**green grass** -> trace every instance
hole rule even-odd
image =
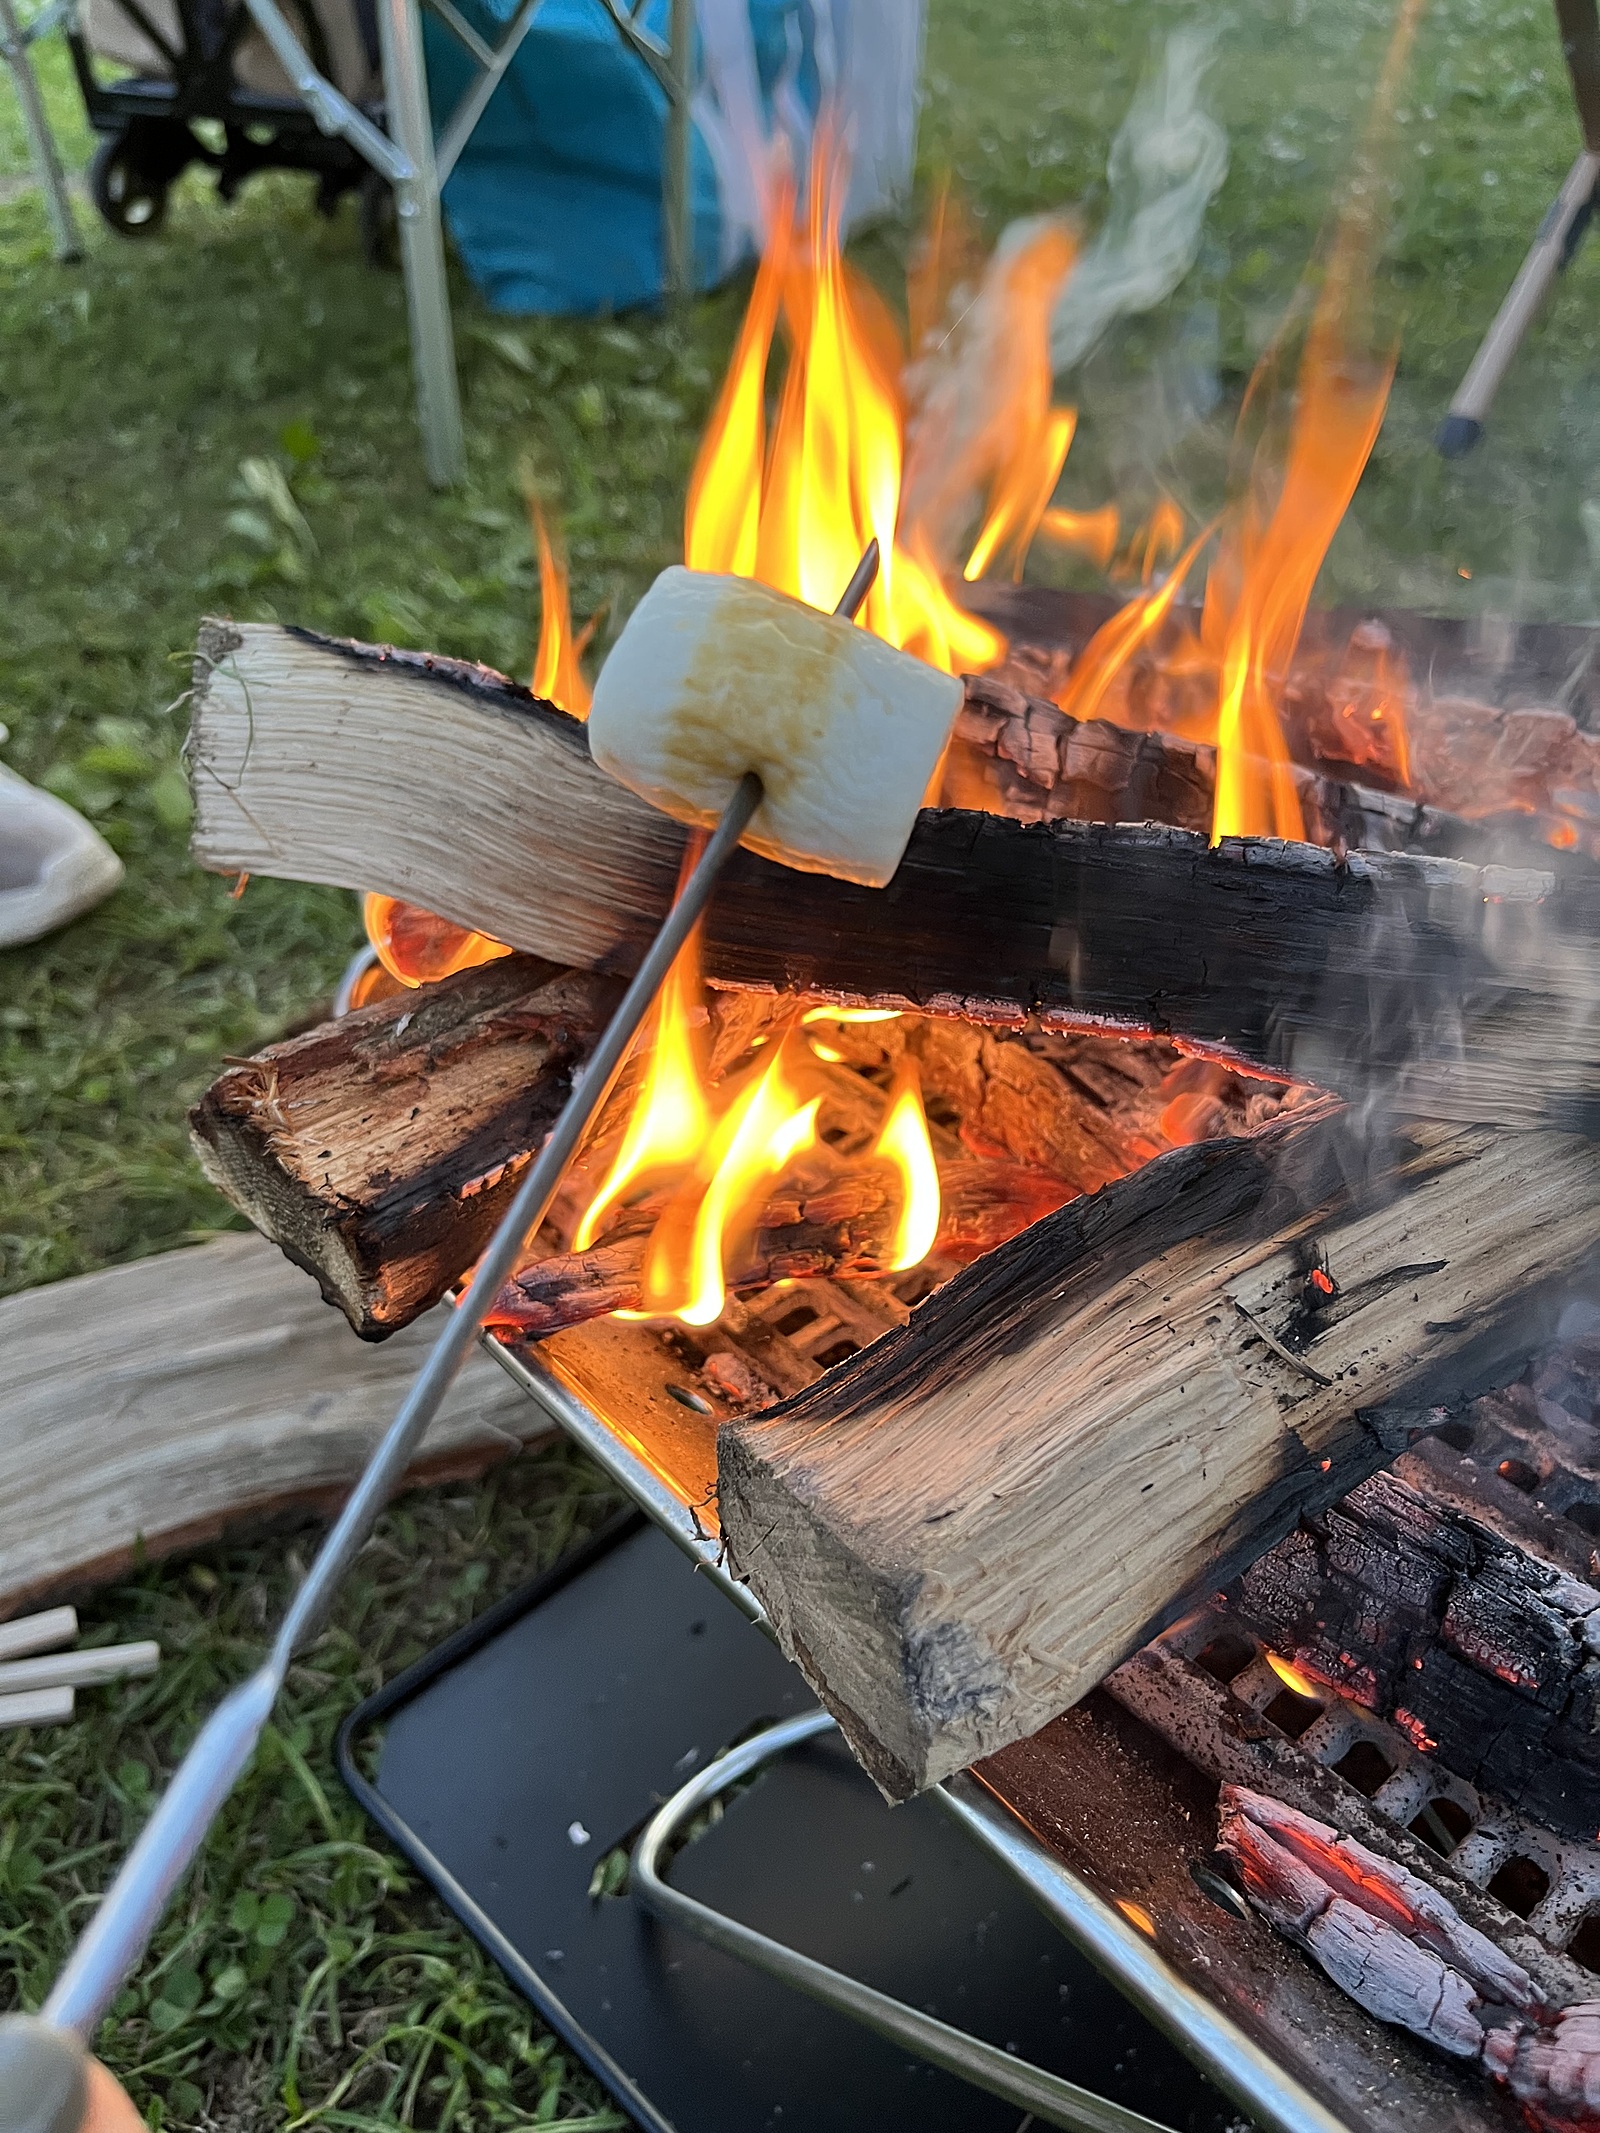
[[[187,183],[162,236],[135,246],[92,228],[82,266],[54,267],[37,196],[0,189],[0,705],[10,763],[82,805],[128,860],[128,883],[101,911],[37,948],[0,957],[0,1290],[169,1247],[231,1219],[188,1158],[183,1113],[225,1053],[245,1050],[321,1006],[358,933],[351,897],[257,879],[238,900],[188,862],[179,761],[188,655],[201,612],[283,617],[528,668],[537,612],[517,468],[529,456],[562,499],[578,611],[620,614],[677,547],[686,468],[741,302],[730,289],[683,321],[494,321],[458,282],[457,323],[471,472],[455,496],[427,491],[413,426],[400,285],[362,264],[352,211],[319,221],[299,180],[258,182],[229,210]],[[401,2123],[468,2129],[591,2116],[597,2103],[507,1987],[366,1833],[327,1759],[333,1727],[359,1694],[549,1556],[603,1508],[600,1484],[569,1454],[520,1460],[480,1486],[399,1506],[359,1567],[333,1627],[295,1675],[278,1727],[101,2044],[153,2118],[176,2126]],[[1546,0],[1437,0],[1402,107],[1398,219],[1383,271],[1383,310],[1404,322],[1404,350],[1387,428],[1324,579],[1325,596],[1586,617],[1597,607],[1580,507],[1600,491],[1600,408],[1594,396],[1600,257],[1585,251],[1524,350],[1478,458],[1446,468],[1428,437],[1578,143]],[[1233,159],[1194,274],[1159,315],[1121,330],[1072,384],[1083,414],[1065,485],[1070,501],[1147,500],[1164,481],[1198,513],[1218,500],[1233,409],[1323,221],[1380,57],[1388,11],[1371,0],[1238,0],[1213,75]],[[170,1656],[154,1683],[85,1695],[78,1725],[0,1741],[0,1935],[14,1994],[30,2004],[202,1713],[251,1663],[290,1583],[292,1546],[281,1537],[151,1569],[89,1604],[96,1635],[158,1634]],[[1074,200],[1096,215],[1108,140],[1170,7],[1115,0],[931,0],[922,179],[952,171],[991,235],[1015,214]],[[46,49],[41,67],[73,161],[88,148],[62,54]],[[24,168],[21,126],[0,87],[0,176]],[[909,230],[876,235],[866,262],[892,287]]]

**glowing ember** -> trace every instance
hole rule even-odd
[[[1322,1700],[1325,1692],[1319,1685],[1290,1661],[1269,1650],[1264,1655],[1269,1668],[1295,1694],[1313,1700]]]
[[[840,1024],[872,1024],[900,1019],[901,1010],[857,1007],[839,1007],[823,1005],[806,1010],[801,1018],[803,1026],[825,1021]]]

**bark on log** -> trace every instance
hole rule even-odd
[[[1408,1149],[1361,1185],[1344,1182],[1339,1122],[1322,1118],[1174,1153],[1048,1218],[955,1279],[910,1320],[805,1395],[719,1432],[719,1514],[732,1558],[883,1790],[902,1797],[1034,1730],[1078,1698],[1195,1596],[1238,1573],[1307,1511],[1333,1501],[1384,1460],[1385,1445],[1362,1411],[1457,1397],[1504,1380],[1511,1353],[1526,1354],[1531,1308],[1600,1247],[1600,1148],[1572,1137],[1418,1128]],[[1319,1267],[1333,1280],[1331,1298],[1308,1278]]]
[[[254,1224],[311,1274],[364,1338],[383,1338],[435,1302],[481,1251],[511,1196],[529,1157],[550,1127],[620,991],[617,982],[515,955],[355,1013],[230,1066],[191,1113],[191,1135],[205,1173]]]
[[[966,677],[966,703],[959,714],[942,789],[945,804],[995,810],[1025,822],[1071,819],[1103,822],[1158,821],[1208,835],[1212,823],[1216,750],[1208,744],[1095,719],[1076,721],[1052,703],[999,676]],[[1297,764],[1292,773],[1310,840],[1330,848],[1452,857],[1480,864],[1511,859],[1538,866],[1554,838],[1566,849],[1578,839],[1571,822],[1548,812],[1475,820],[1436,804]],[[1479,705],[1455,707],[1468,733],[1495,715]],[[1459,774],[1451,788],[1452,799],[1463,805],[1465,792]],[[1560,714],[1523,713],[1522,726]]]
[[[1360,1098],[1379,1097],[1420,1116],[1585,1127],[1600,1117],[1600,1025],[1591,945],[1600,926],[1600,878],[1584,867],[1517,872],[1401,855],[1354,855],[1346,865],[1320,847],[1231,839],[1215,849],[1183,830],[1063,822],[1029,824],[951,809],[924,812],[895,881],[881,892],[801,874],[740,853],[707,914],[704,960],[715,983],[821,993],[1014,1023],[1034,1011],[1059,1026],[1152,1030]],[[408,899],[537,953],[611,972],[633,969],[671,898],[685,832],[594,769],[579,724],[486,670],[313,638],[268,625],[208,625],[202,637],[190,755],[197,805],[195,850],[205,865],[378,889]]]

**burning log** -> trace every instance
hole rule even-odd
[[[1333,1828],[1256,1792],[1228,1784],[1221,1793],[1219,1846],[1235,1863],[1248,1898],[1279,1931],[1305,1948],[1336,1984],[1377,2019],[1409,2030],[1453,2057],[1477,2060],[1491,2077],[1506,2084],[1534,2125],[1551,2131],[1600,2123],[1600,2000],[1580,2000],[1552,2012],[1528,1972],[1472,1926],[1428,1883]]]
[[[794,873],[742,852],[707,914],[704,964],[714,984],[816,993],[1016,1024],[1036,1010],[1047,1025],[1176,1031],[1187,1043],[1358,1097],[1377,1094],[1419,1116],[1567,1126],[1594,1117],[1599,1080],[1592,957],[1600,884],[1588,871],[1481,870],[1449,861],[1240,840],[1212,849],[1184,830],[1065,822],[1030,824],[957,810],[924,811],[894,884],[882,891]],[[528,950],[599,970],[631,969],[672,897],[685,833],[594,768],[579,724],[485,669],[332,642],[266,625],[209,625],[202,638],[190,755],[197,802],[195,849],[206,865],[372,888],[408,899]]]
[[[727,1286],[734,1292],[765,1287],[780,1280],[861,1275],[882,1272],[898,1199],[885,1180],[868,1175],[826,1185],[818,1192],[786,1195],[788,1204],[769,1203],[749,1244],[726,1272]],[[522,1270],[500,1295],[484,1321],[488,1329],[538,1339],[615,1311],[639,1309],[641,1275],[651,1227],[665,1202],[658,1200],[635,1207],[599,1246],[542,1259]],[[946,1267],[962,1265],[996,1247],[1064,1203],[1073,1190],[1046,1173],[1011,1163],[971,1160],[941,1167],[941,1222],[932,1255]]]
[[[528,1160],[558,1113],[621,988],[614,981],[513,955],[436,985],[379,1003],[230,1065],[191,1113],[191,1135],[206,1175],[260,1230],[313,1275],[363,1338],[382,1338],[437,1301],[483,1249]]]
[[[191,1113],[193,1143],[209,1177],[252,1222],[310,1272],[363,1338],[382,1339],[438,1301],[469,1268],[589,1048],[614,985],[513,955],[373,1006],[229,1065]],[[882,1113],[883,1096],[844,1064],[885,1071],[910,1047],[930,1101],[959,1123],[971,1157],[945,1132],[945,1208],[938,1252],[946,1267],[967,1262],[1079,1192],[1094,1190],[1170,1144],[1159,1123],[1175,1103],[1188,1120],[1196,1098],[1163,1085],[1198,1074],[1224,1091],[1201,1096],[1197,1127],[1228,1132],[1282,1098],[1278,1084],[1242,1083],[1209,1065],[1181,1066],[1171,1047],[1080,1038],[1035,1038],[1063,1056],[1061,1068],[1024,1043],[964,1023],[907,1021],[829,1027],[839,1067],[817,1070],[829,1089],[830,1116],[863,1131]],[[660,1203],[630,1213],[594,1247],[531,1267],[498,1323],[534,1338],[635,1303],[646,1234]],[[818,1201],[807,1217],[777,1208],[742,1276],[750,1282],[863,1269],[883,1241],[889,1200],[881,1188],[866,1207],[855,1184],[850,1210]],[[714,1081],[782,1020],[761,994],[721,994],[714,1005],[709,1067]],[[596,1181],[586,1172],[572,1181],[573,1212]]]
[[[943,790],[947,803],[988,808],[1026,822],[1071,819],[1106,822],[1157,821],[1207,834],[1212,824],[1216,753],[1212,745],[1154,731],[1119,726],[1103,719],[1076,720],[1049,702],[996,675],[967,677],[965,704],[957,722]],[[1503,859],[1518,831],[1530,862],[1537,863],[1539,844],[1575,844],[1577,834],[1566,821],[1534,814],[1478,822],[1450,809],[1297,764],[1291,775],[1312,841],[1335,849],[1428,854],[1480,861]],[[1479,706],[1460,706],[1465,728],[1493,746],[1502,733],[1482,734],[1493,714]],[[1458,772],[1450,782],[1451,800],[1460,800],[1463,782]],[[1523,713],[1522,725],[1559,715]]]
[[[1304,1112],[1248,1138],[1177,1151],[1048,1218],[954,1279],[908,1323],[781,1408],[724,1426],[719,1436],[720,1516],[732,1558],[883,1790],[901,1797],[1039,1728],[1195,1598],[1238,1572],[1308,1510],[1333,1501],[1385,1458],[1383,1410],[1480,1391],[1528,1347],[1529,1309],[1600,1247],[1600,1151],[1584,1139],[1425,1128],[1354,1184],[1342,1174],[1340,1123]]]

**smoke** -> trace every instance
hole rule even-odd
[[[1111,202],[1104,224],[1059,297],[1051,323],[1051,360],[1058,376],[1083,361],[1117,318],[1147,311],[1172,294],[1196,259],[1207,207],[1228,173],[1228,143],[1221,125],[1201,107],[1201,92],[1216,40],[1213,30],[1186,24],[1169,35],[1159,64],[1147,73],[1111,146],[1107,168]]]

